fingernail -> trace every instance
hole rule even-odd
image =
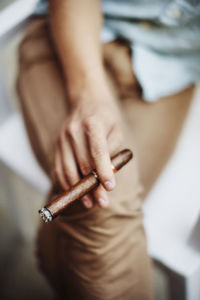
[[[105,180],[104,185],[107,191],[108,190],[112,190],[115,186],[115,185],[114,181],[106,181]]]
[[[92,201],[86,197],[83,199],[84,204],[87,208],[91,208],[92,206]]]
[[[107,207],[109,203],[108,199],[100,198],[98,198],[98,202],[99,202],[101,206],[106,207]]]

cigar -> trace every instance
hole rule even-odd
[[[50,202],[47,206],[43,207],[39,212],[40,215],[45,222],[49,222],[59,215],[61,215],[66,208],[73,202],[79,199],[96,188],[101,183],[95,170],[90,173],[81,179],[80,181],[67,191],[63,193]],[[122,168],[133,156],[132,151],[128,149],[124,149],[115,155],[111,158],[113,172],[116,172]]]

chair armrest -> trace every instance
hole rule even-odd
[[[6,40],[8,36],[12,35],[12,32],[15,32],[15,29],[21,24],[29,17],[31,16],[34,11],[37,0],[16,0],[15,2],[11,4],[1,11],[0,12],[0,46],[4,45]]]
[[[28,138],[22,117],[19,112],[8,118],[0,128],[0,160],[28,182],[33,186],[39,191],[46,195],[50,187],[50,180],[41,168],[38,163],[34,155],[30,144]]]

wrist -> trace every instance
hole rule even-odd
[[[89,72],[85,73],[83,72],[71,77],[71,78],[66,81],[67,92],[69,99],[70,104],[76,106],[78,102],[102,101],[104,97],[109,98],[110,98],[110,93],[108,92],[108,88],[106,80],[106,77],[103,68],[98,70],[96,68],[93,72]],[[109,95],[109,97],[106,96]]]

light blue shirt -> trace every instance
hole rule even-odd
[[[115,39],[119,37],[124,39],[130,44],[132,51],[132,62],[135,73],[142,87],[144,99],[148,101],[154,101],[162,97],[178,92],[193,83],[198,83],[200,80],[200,0],[122,0],[102,0],[102,9],[104,13],[104,26],[101,36],[102,41],[106,42]],[[39,0],[36,9],[36,13],[44,14],[47,13],[47,4],[45,0]]]

